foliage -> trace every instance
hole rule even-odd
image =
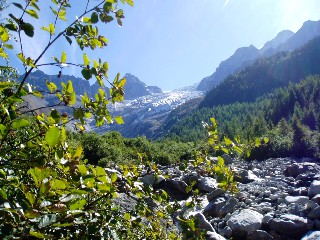
[[[140,183],[144,166],[140,164],[132,164],[132,159],[138,159],[137,163],[144,163],[157,177],[158,169],[156,163],[167,164],[190,158],[193,145],[169,141],[159,142],[152,144],[144,138],[125,139],[118,133],[108,133],[101,136],[91,133],[80,134],[67,132],[67,124],[73,124],[74,128],[80,132],[84,130],[87,119],[93,118],[98,126],[114,121],[122,123],[121,117],[112,117],[108,110],[108,104],[123,100],[123,88],[126,80],[118,74],[112,83],[108,78],[108,64],[99,59],[91,61],[83,52],[83,64],[68,62],[66,53],[62,51],[59,57],[55,56],[52,63],[40,63],[44,55],[61,39],[78,46],[81,50],[103,48],[108,40],[99,34],[98,27],[100,23],[107,23],[115,19],[122,26],[123,13],[117,0],[88,1],[83,12],[74,22],[67,20],[68,12],[75,1],[53,0],[45,6],[50,8],[54,21],[40,29],[48,33],[49,41],[38,56],[26,56],[24,41],[37,41],[37,32],[33,25],[41,13],[37,0],[14,2],[13,6],[21,11],[20,15],[10,13],[6,23],[0,25],[1,40],[0,57],[7,63],[1,66],[0,100],[0,233],[2,238],[7,239],[19,238],[24,239],[38,238],[44,239],[178,239],[182,237],[203,238],[203,231],[200,231],[196,222],[192,217],[181,221],[187,221],[189,228],[181,234],[175,228],[170,214],[182,206],[168,202],[169,198],[165,191]],[[64,65],[71,65],[79,67],[83,76],[87,80],[95,78],[97,86],[97,93],[93,95],[82,94],[80,106],[76,105],[77,95],[76,88],[72,80],[58,82],[53,80],[38,85],[29,78],[31,73],[42,66],[58,67],[60,71],[57,77],[61,78]],[[18,82],[13,80],[17,77],[7,51],[18,51],[17,57],[21,62],[25,71]],[[126,163],[118,166],[118,171],[111,171],[95,164],[106,165],[105,161]],[[50,106],[35,106],[30,98],[41,100],[45,96],[51,99]],[[221,175],[226,169],[221,160],[216,169],[210,168],[213,174]],[[132,0],[120,0],[124,4],[134,5]],[[19,47],[15,50],[12,43],[17,38]],[[110,88],[105,88],[105,80],[110,84]],[[130,201],[134,204],[128,207],[124,204]],[[232,173],[228,169],[227,176]],[[228,183],[233,180],[229,176]]]
[[[142,163],[144,164],[149,161],[162,165],[176,164],[182,161],[191,159],[193,152],[198,147],[192,143],[185,143],[167,140],[154,142],[148,140],[144,137],[130,138],[123,138],[119,132],[107,132],[102,135],[92,132],[88,132],[86,133],[70,133],[69,140],[76,146],[80,145],[83,146],[84,152],[84,158],[87,159],[90,164],[97,164],[104,167],[116,164],[138,164]]]
[[[12,6],[19,10],[21,14],[10,14],[6,22],[0,26],[1,40],[0,57],[7,63],[1,66],[0,99],[0,213],[0,233],[3,239],[19,238],[23,239],[38,238],[76,238],[83,239],[119,238],[123,239],[150,238],[176,238],[174,234],[168,233],[161,220],[168,216],[159,216],[159,212],[164,211],[162,207],[151,211],[146,202],[147,199],[152,199],[154,193],[133,186],[134,181],[139,175],[137,168],[123,168],[123,174],[128,180],[126,188],[131,189],[131,193],[126,192],[127,198],[134,198],[137,203],[135,208],[128,210],[115,201],[119,187],[116,173],[108,173],[101,166],[86,165],[82,158],[84,149],[75,142],[67,143],[66,123],[72,123],[77,130],[84,130],[86,119],[93,117],[98,126],[111,122],[112,118],[107,108],[109,103],[114,103],[123,99],[123,87],[126,81],[118,74],[112,83],[107,77],[108,64],[99,59],[91,61],[83,52],[83,64],[67,62],[67,54],[63,50],[59,56],[53,57],[54,62],[50,63],[41,62],[48,49],[57,44],[59,39],[64,39],[71,44],[77,45],[81,50],[103,48],[107,43],[107,39],[98,33],[98,25],[115,20],[122,26],[123,10],[118,9],[118,1],[88,1],[84,10],[76,21],[67,21],[67,13],[71,7],[71,1],[53,0],[46,5],[52,13],[53,22],[40,29],[47,32],[49,41],[38,56],[26,56],[25,41],[37,41],[37,31],[33,25],[38,19],[41,13],[37,0],[15,2]],[[59,76],[64,65],[79,66],[84,79],[88,80],[94,77],[99,86],[93,99],[84,93],[81,99],[82,106],[75,107],[76,94],[72,81],[61,82],[61,87],[52,81],[45,81],[46,89],[40,90],[29,82],[29,75],[36,69],[47,65],[60,68]],[[14,81],[15,73],[8,54],[10,50],[18,51],[17,58],[22,62],[25,72],[18,83]],[[42,107],[34,107],[27,99],[31,97],[42,99],[43,95],[55,96],[56,100],[47,110]],[[70,109],[71,114],[60,112],[59,105]],[[104,79],[110,84],[109,94],[104,88]],[[133,5],[132,0],[121,0],[122,3]],[[12,42],[17,39],[19,48],[15,49]],[[163,201],[158,196],[155,201]],[[121,122],[118,116],[115,121]]]

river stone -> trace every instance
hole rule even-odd
[[[224,196],[224,192],[221,188],[217,188],[215,189],[207,195],[207,198],[209,202],[213,200],[218,197],[223,196]]]
[[[313,201],[318,204],[320,204],[320,194],[315,195],[313,198],[312,196],[312,201]]]
[[[245,209],[238,213],[233,214],[227,222],[227,225],[231,228],[233,232],[233,236],[238,236],[236,235],[245,236],[252,231],[259,230],[261,227],[262,223],[263,215],[255,211],[247,209]]]
[[[210,202],[209,203],[205,208],[203,212],[204,215],[207,216],[218,217],[220,209],[224,206],[226,202],[225,198],[221,197],[219,197]]]
[[[235,173],[234,180],[241,183],[246,184],[251,182],[260,180],[251,170],[239,169],[235,169]]]
[[[309,200],[309,198],[305,196],[287,196],[285,199],[285,203],[289,205],[290,204],[302,204],[302,205],[306,204]]]
[[[297,164],[293,164],[293,165],[287,167],[285,171],[284,170],[284,175],[287,177],[291,177],[296,178],[299,174],[299,166]]]
[[[249,233],[248,234],[246,240],[273,240],[274,238],[269,234],[265,231],[261,230],[257,230],[253,231]]]
[[[205,217],[202,213],[199,212],[195,214],[194,217],[199,220],[199,223],[198,228],[203,229],[205,230],[214,232],[215,231],[211,224],[207,221]]]
[[[274,218],[269,221],[269,223],[270,229],[282,235],[292,236],[297,237],[301,237],[305,234],[311,229],[312,229],[313,222],[312,221],[305,218],[290,214],[286,214],[282,215],[278,218]]]
[[[226,240],[225,238],[217,233],[212,231],[208,231],[206,234],[206,240]]]
[[[194,171],[195,172],[191,172],[184,175],[183,176],[181,180],[185,182],[190,185],[192,182],[196,182],[197,184],[199,177],[198,173]]]
[[[212,178],[208,177],[202,177],[199,181],[197,185],[198,189],[205,192],[209,192],[208,193],[213,191],[214,190],[218,187],[218,184],[216,180]]]
[[[320,231],[309,231],[306,235],[305,234],[301,240],[319,240],[320,238]]]
[[[224,237],[228,238],[228,239],[232,237],[232,231],[230,227],[228,226],[227,226],[223,228],[219,233],[223,235]]]
[[[237,205],[238,204],[238,200],[236,198],[232,197],[230,197],[224,206],[220,209],[219,213],[219,217],[221,218],[225,217],[228,213],[232,213]]]
[[[311,199],[312,198],[318,194],[320,194],[320,181],[318,180],[314,180],[311,184],[308,190],[308,195]]]
[[[320,219],[320,207],[317,207],[311,211],[308,215],[309,218],[314,219]]]

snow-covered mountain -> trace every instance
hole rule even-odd
[[[189,100],[201,97],[205,94],[201,91],[183,90],[174,90],[161,93],[157,93],[140,97],[133,100],[126,100],[113,106],[110,106],[110,111],[113,116],[122,116],[125,122],[122,126],[115,123],[98,128],[96,128],[93,121],[89,125],[89,130],[93,130],[100,133],[107,131],[119,131],[123,136],[128,137],[145,136],[151,139],[154,133],[172,110]]]

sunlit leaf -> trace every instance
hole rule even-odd
[[[33,10],[27,9],[29,10],[24,11],[34,18],[38,19],[39,18],[37,12]]]
[[[12,127],[15,129],[21,129],[19,128],[30,126],[31,123],[26,119],[24,118],[20,118],[15,120],[14,120],[12,124]]]
[[[86,53],[83,54],[84,66],[88,66],[90,64],[90,60],[87,55]]]
[[[130,213],[125,213],[124,215],[124,219],[128,221],[132,218],[131,217]]]
[[[67,57],[67,56],[65,51],[62,51],[61,59],[60,62],[62,63],[66,63]]]
[[[45,137],[45,139],[46,141],[50,147],[53,147],[60,143],[61,138],[60,129],[56,127],[52,127],[46,132]]]
[[[80,199],[82,200],[77,200],[77,201],[70,205],[70,210],[77,210],[81,209],[86,205],[87,201],[84,199]]]

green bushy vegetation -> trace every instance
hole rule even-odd
[[[157,141],[148,141],[145,137],[127,138],[122,137],[120,133],[116,132],[107,132],[102,135],[92,132],[88,133],[70,133],[69,139],[72,145],[83,146],[84,158],[88,159],[89,163],[105,167],[114,165],[115,164],[137,164],[149,162],[153,162],[162,165],[168,165],[178,163],[186,160],[190,160],[193,156],[198,147],[193,143],[184,143],[171,140]]]

